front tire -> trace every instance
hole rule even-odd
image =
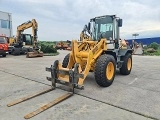
[[[62,65],[63,68],[67,68],[69,62],[70,54],[67,54],[63,60]]]
[[[98,59],[96,63],[95,70],[95,79],[98,85],[102,86],[103,87],[107,87],[111,85],[114,80],[116,69],[116,62],[113,56],[111,55],[103,54],[105,55],[101,55]]]

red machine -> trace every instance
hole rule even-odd
[[[6,36],[2,35],[0,35],[0,55],[4,56],[2,57],[6,57],[6,56],[8,53],[8,41],[7,43],[8,39]]]

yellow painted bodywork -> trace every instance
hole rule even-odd
[[[13,45],[11,44],[15,43],[15,38],[11,37],[9,39],[9,45]]]
[[[130,70],[132,65],[132,61],[130,57],[127,62],[127,69]]]
[[[108,66],[107,64],[106,73],[106,77],[108,80],[112,80],[112,78],[114,74],[115,68],[114,69],[114,64],[111,62],[109,62]]]

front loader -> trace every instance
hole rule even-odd
[[[86,24],[80,36],[80,41],[76,40],[72,40],[72,48],[70,53],[66,55],[62,63],[62,64],[57,60],[48,68],[45,69],[51,73],[51,77],[47,77],[47,80],[51,81],[52,85],[52,88],[30,96],[20,99],[8,104],[8,106],[11,106],[27,100],[55,89],[57,83],[64,85],[69,86],[69,92],[66,94],[47,104],[25,116],[26,119],[30,118],[49,108],[62,101],[70,97],[74,94],[74,88],[81,89],[85,89],[83,84],[89,72],[94,72],[95,80],[99,86],[106,87],[110,86],[113,82],[115,77],[116,69],[118,69],[122,75],[129,75],[131,71],[132,67],[132,50],[125,43],[125,41],[119,38],[119,29],[122,25],[122,20],[114,15],[104,15],[106,16],[101,16],[90,19],[90,21],[87,26]]]
[[[91,19],[88,25],[89,26],[85,25],[83,32],[82,30],[80,41],[74,40],[72,42],[72,50],[64,59],[62,64],[60,64],[58,60],[55,61],[53,65],[49,68],[48,67],[47,71],[50,71],[52,75],[51,78],[47,77],[48,80],[54,82],[54,84],[57,83],[62,83],[68,85],[68,84],[74,88],[78,88],[83,89],[83,84],[85,79],[89,72],[94,72],[95,79],[98,85],[99,85],[103,87],[107,87],[111,85],[114,79],[116,71],[116,69],[119,69],[120,73],[124,75],[126,75],[130,74],[132,66],[132,49],[126,45],[124,40],[120,40],[119,35],[119,29],[122,25],[122,19],[119,18],[114,15],[104,15],[106,16],[101,16]],[[88,33],[90,35],[87,35],[87,31]]]

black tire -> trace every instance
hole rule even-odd
[[[1,55],[4,57],[6,57],[6,54]]]
[[[15,55],[15,52],[14,51],[16,50],[12,49],[11,54],[11,55]]]
[[[116,69],[116,62],[113,56],[111,55],[103,54],[105,55],[101,55],[98,59],[96,63],[95,70],[95,79],[98,85],[102,86],[103,87],[107,87],[111,85],[114,80]],[[107,70],[106,70],[108,66],[111,62],[112,66],[112,68],[114,68],[111,75],[111,78],[109,79],[106,74]]]
[[[67,54],[63,60],[62,65],[63,68],[67,68],[69,61],[70,54]]]
[[[21,52],[20,48],[13,48],[11,52],[12,55],[20,55],[20,50]]]
[[[131,71],[132,67],[132,55],[129,53],[127,53],[122,59],[123,63],[122,67],[120,69],[120,74],[125,75],[129,75]],[[131,65],[128,69],[128,64],[130,58],[131,61]],[[130,69],[129,70],[129,68],[130,68]]]

